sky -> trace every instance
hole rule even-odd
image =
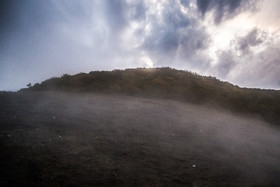
[[[280,0],[274,0],[41,0],[0,0],[0,90],[14,91],[25,87],[29,83],[39,83],[52,77],[58,77],[65,73],[70,74],[100,70],[110,70],[143,67],[168,67],[195,72],[202,75],[213,76],[221,80],[230,82],[241,87],[280,89]]]

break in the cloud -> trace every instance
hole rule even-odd
[[[54,76],[59,76],[64,73],[88,72],[94,70],[107,70],[140,67],[154,67],[167,66],[194,71],[202,74],[215,76],[242,86],[269,88],[279,88],[279,51],[280,47],[278,13],[279,2],[275,0],[264,0],[260,1],[246,0],[112,0],[83,0],[79,1],[71,0],[48,0],[44,1],[30,0],[2,0],[0,6],[0,90],[11,90],[18,89],[30,82],[35,83]]]

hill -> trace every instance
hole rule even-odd
[[[254,114],[259,115],[269,122],[280,125],[280,91],[274,90],[251,89],[238,87],[227,82],[223,82],[213,77],[202,76],[197,74],[185,71],[168,68],[153,68],[151,69],[141,68],[133,69],[106,71],[94,71],[87,74],[85,73],[81,73],[74,75],[63,74],[64,76],[52,78],[42,82],[41,84],[38,83],[27,89],[23,89],[22,91],[30,90],[33,91],[56,90],[62,91],[85,92],[110,93],[125,94],[150,97],[158,97],[178,100],[195,103],[221,107],[237,113],[246,114]]]
[[[149,98],[120,95],[114,95],[90,93],[77,93],[53,91],[41,91],[43,92],[7,93],[0,94],[0,167],[0,179],[2,186],[176,186],[180,187],[191,186],[224,187],[233,186],[237,187],[250,186],[280,186],[280,149],[280,130],[278,126],[272,126],[260,119],[236,115],[224,110],[218,110],[200,105],[168,99]]]

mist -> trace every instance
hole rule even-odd
[[[52,179],[50,184],[58,184],[63,185],[76,184],[80,181],[90,185],[162,185],[217,186],[228,186],[279,185],[280,167],[280,129],[276,126],[270,125],[257,116],[245,116],[234,114],[226,110],[165,99],[158,99],[128,96],[85,93],[40,92],[21,95],[17,94],[4,101],[1,95],[1,107],[9,108],[1,116],[1,148],[12,146],[19,147],[18,152],[13,152],[11,148],[4,152],[5,157],[14,154],[12,160],[8,159],[8,163],[13,164],[17,158],[24,164],[31,159],[35,168],[40,169],[40,175],[34,178],[36,184],[46,184],[48,177]],[[10,179],[15,179],[14,184],[18,184],[17,175],[10,175]],[[26,172],[25,177],[28,182],[32,173]],[[49,162],[56,163],[49,166]],[[8,169],[8,174],[13,173]],[[5,161],[1,158],[1,164]]]
[[[205,186],[280,186],[280,37],[280,0],[78,0],[0,0],[0,185],[7,186]]]

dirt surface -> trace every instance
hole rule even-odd
[[[280,129],[270,125],[257,118],[236,116],[228,111],[223,111],[177,101],[114,95],[82,94],[56,92],[0,93],[0,185],[9,186],[13,185],[50,186],[209,186],[280,186]]]

